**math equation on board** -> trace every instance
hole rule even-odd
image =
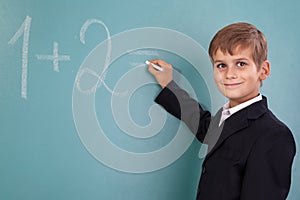
[[[86,58],[80,67],[75,80],[72,98],[72,105],[73,117],[77,132],[82,143],[93,157],[110,168],[129,173],[143,173],[152,172],[168,166],[180,158],[192,143],[194,138],[192,135],[187,134],[183,124],[180,124],[173,139],[164,146],[160,146],[153,151],[137,152],[121,148],[110,141],[105,132],[109,130],[104,129],[103,124],[108,124],[112,120],[120,132],[130,136],[130,138],[143,139],[141,140],[149,139],[163,131],[167,118],[166,112],[161,109],[158,105],[153,105],[148,109],[147,124],[142,126],[137,123],[132,119],[130,109],[130,102],[135,93],[140,87],[156,83],[152,76],[145,72],[145,63],[135,62],[130,61],[130,67],[134,66],[121,76],[112,90],[104,81],[109,65],[113,61],[125,54],[138,55],[139,59],[144,56],[148,58],[152,56],[161,57],[156,50],[162,50],[171,54],[182,58],[194,68],[196,75],[203,77],[208,87],[209,95],[214,96],[210,99],[222,100],[214,95],[218,94],[211,85],[214,85],[210,77],[209,71],[200,66],[210,65],[210,61],[202,46],[190,37],[180,32],[170,29],[155,27],[146,27],[128,30],[111,37],[109,30],[105,24],[100,20],[92,18],[86,20],[81,27],[80,32],[80,42],[85,45],[85,34],[91,24],[97,24],[104,28],[106,32],[106,40],[93,49]],[[30,50],[30,36],[32,17],[26,16],[24,21],[9,40],[7,45],[15,45],[18,41],[22,41],[22,47],[20,52],[22,56],[21,65],[21,96],[25,101],[28,97],[27,90],[27,74],[30,69],[30,65],[28,57]],[[95,94],[98,87],[102,86],[111,94],[110,98],[111,118],[106,117],[101,126],[97,117]],[[66,62],[71,61],[71,56],[66,54],[61,53],[58,42],[54,41],[52,53],[36,54],[35,59],[40,60],[51,61],[55,72],[60,72],[60,62]],[[174,69],[174,75],[193,97],[197,96],[188,79],[179,71]],[[200,159],[205,156],[207,151],[205,146],[202,145],[198,155]],[[112,54],[112,39],[117,45]],[[216,101],[213,105],[220,105]],[[143,163],[143,165],[136,165],[136,163]],[[154,51],[149,51],[149,49],[157,49]]]
[[[21,67],[21,97],[26,100],[28,96],[27,95],[27,84],[29,65],[28,58],[29,50],[30,34],[32,18],[27,15],[25,19],[19,28],[8,42],[9,45],[13,45],[19,40],[23,40],[21,52],[22,56]],[[59,46],[58,42],[54,41],[53,44],[53,49],[51,54],[36,54],[36,59],[41,60],[47,60],[53,62],[53,70],[59,73],[59,62],[64,61],[71,61],[71,55],[64,55],[59,53]],[[85,34],[89,27],[91,25],[96,23],[101,25],[105,28],[108,40],[110,38],[110,34],[108,29],[106,25],[101,21],[97,19],[92,18],[85,21],[80,30],[80,42],[85,45]]]

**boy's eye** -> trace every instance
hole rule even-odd
[[[220,63],[222,64],[217,64],[216,67],[220,69],[224,69],[226,66],[227,65]]]
[[[243,67],[247,64],[244,62],[238,62],[237,65],[239,67]]]

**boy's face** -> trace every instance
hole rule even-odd
[[[246,49],[236,48],[232,56],[228,53],[224,53],[219,50],[218,49],[213,59],[214,79],[217,86],[221,93],[228,98],[230,103],[230,107],[233,107],[239,104],[251,99],[255,97],[259,94],[259,89],[261,85],[261,81],[267,78],[270,72],[270,65],[268,61],[264,61],[260,68],[255,64],[252,57],[252,52],[250,48]]]

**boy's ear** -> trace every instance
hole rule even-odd
[[[270,74],[270,62],[267,60],[263,62],[261,68],[260,80],[265,80]]]

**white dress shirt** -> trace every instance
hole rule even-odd
[[[231,108],[229,106],[229,102],[226,103],[223,107],[222,115],[219,124],[220,127],[222,123],[233,114],[246,107],[252,104],[261,100],[262,100],[262,96],[260,93],[259,95],[245,102]]]

